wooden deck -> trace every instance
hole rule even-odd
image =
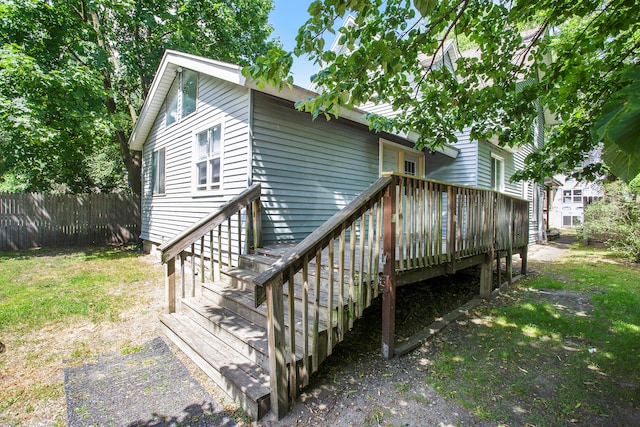
[[[520,253],[526,270],[528,205],[526,201],[493,192],[397,175],[382,178],[303,241],[294,245],[262,245],[260,237],[260,187],[254,185],[227,205],[160,247],[167,270],[168,313],[161,318],[165,333],[223,389],[253,417],[259,419],[270,409],[280,418],[313,374],[375,298],[382,297],[383,339],[381,352],[385,358],[395,356],[395,288],[477,265],[482,266],[480,295],[490,297],[494,260]],[[511,277],[509,261],[506,276]]]

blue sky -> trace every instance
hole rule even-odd
[[[273,25],[274,29],[272,34],[273,38],[280,38],[285,50],[291,51],[295,45],[295,39],[298,29],[308,20],[309,16],[307,9],[313,0],[274,0],[274,10],[270,13],[269,22]],[[318,67],[303,59],[294,57],[294,63],[292,69],[295,84],[306,89],[310,86],[310,76],[317,72]],[[327,43],[332,43],[334,40],[327,40]]]

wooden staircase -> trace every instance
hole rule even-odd
[[[375,298],[382,293],[382,356],[388,358],[395,356],[395,287],[477,265],[482,265],[480,295],[488,298],[491,294],[492,261],[505,255],[510,260],[514,250],[520,251],[525,271],[528,239],[528,201],[494,192],[392,173],[382,177],[303,240],[294,246],[264,248],[261,239],[261,185],[253,185],[195,224],[158,248],[166,268],[167,313],[160,318],[165,334],[254,419],[261,419],[269,410],[281,419],[302,388],[309,384],[309,379]]]
[[[163,333],[189,357],[233,400],[239,403],[246,412],[255,419],[261,419],[270,409],[269,355],[267,323],[267,308],[264,303],[256,307],[256,296],[261,293],[255,291],[254,278],[268,269],[277,260],[276,255],[265,255],[271,248],[262,248],[261,253],[240,255],[238,262],[239,267],[222,268],[219,280],[201,283],[199,295],[181,299],[176,312],[162,315],[160,319]],[[320,364],[327,356],[327,315],[322,315],[318,324],[316,345],[322,348],[315,363]],[[306,353],[302,346],[305,340],[302,334],[296,329],[295,370]],[[321,313],[328,313],[326,295],[319,295],[318,307]],[[338,333],[337,322],[339,310],[334,302],[333,336],[335,341]],[[285,336],[290,337],[289,312],[285,310]],[[309,311],[314,309],[314,295],[312,290],[307,303]],[[291,367],[291,352],[286,353],[287,372]],[[307,347],[314,346],[312,337],[307,336]],[[293,296],[299,309],[303,303],[300,298]],[[296,316],[296,323],[302,323],[302,316]],[[348,301],[348,295],[343,295],[343,300]],[[314,276],[309,276],[310,280],[315,280]],[[303,287],[299,281],[297,288]],[[344,304],[343,311],[349,308]],[[321,280],[327,280],[326,274]],[[313,356],[309,355],[310,364]],[[287,347],[290,340],[286,339]],[[285,298],[290,296],[285,292]]]
[[[255,309],[252,278],[266,267],[270,266],[273,259],[258,255],[245,255],[240,258],[240,266],[221,271],[221,280],[202,283],[200,296],[181,299],[177,312],[161,316],[161,322],[164,333],[208,375],[213,381],[255,419],[261,419],[270,409],[269,364],[266,309],[263,305]]]

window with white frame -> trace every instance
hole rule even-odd
[[[408,175],[416,176],[416,172],[417,168],[416,162],[412,160],[404,160],[404,173]]]
[[[221,164],[222,142],[222,127],[220,123],[196,134],[195,149],[195,191],[217,190],[221,188]]]
[[[160,149],[152,153],[152,159],[151,182],[152,194],[165,194],[165,147]]]
[[[491,156],[491,189],[497,191],[504,191],[504,160],[503,158],[492,153]]]
[[[572,189],[568,190],[563,190],[563,203],[582,203],[583,193],[582,189]]]
[[[196,111],[197,101],[198,79],[198,73],[190,70],[179,70],[168,94],[165,105],[165,122],[167,126],[177,122]]]

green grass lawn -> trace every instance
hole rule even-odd
[[[640,420],[640,340],[640,266],[626,263],[609,252],[588,247],[574,246],[562,261],[552,264],[533,264],[538,274],[519,283],[517,287],[488,305],[482,306],[468,320],[445,332],[439,345],[429,379],[439,391],[453,398],[481,418],[511,425],[533,424],[539,427],[579,423],[583,425],[627,425]]]
[[[124,308],[132,303],[126,294],[120,291],[114,292],[115,286],[124,283],[134,283],[145,279],[148,273],[138,261],[138,255],[133,251],[120,248],[93,248],[79,251],[67,250],[56,251],[48,249],[0,253],[0,333],[22,329],[34,329],[40,327],[47,322],[68,322],[76,316],[88,317],[96,323],[105,319],[113,320]]]
[[[66,366],[90,362],[98,355],[113,351],[130,352],[138,348],[140,337],[153,334],[157,313],[150,311],[153,296],[162,284],[162,268],[131,248],[46,249],[0,253],[0,339],[7,347],[6,352],[0,355],[0,425],[7,426],[31,425],[66,425],[66,407],[63,383],[63,370]]]

